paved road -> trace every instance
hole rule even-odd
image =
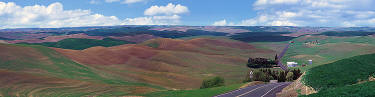
[[[259,85],[251,86],[244,88],[236,90],[223,94],[215,96],[213,97],[276,97],[276,93],[280,92],[281,90],[290,84],[292,83],[290,82],[280,82],[282,83],[277,83],[263,84]]]
[[[282,69],[286,71],[287,70],[289,69],[284,65],[282,64],[282,60],[281,62],[283,56],[284,56],[290,45],[290,43],[286,45],[284,49],[283,49],[281,53],[278,57],[279,61],[278,60],[278,64],[281,68]]]

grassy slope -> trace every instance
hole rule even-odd
[[[157,86],[141,83],[133,82],[129,82],[104,73],[90,67],[85,66],[72,61],[68,59],[51,49],[41,46],[19,45],[10,45],[0,44],[0,51],[5,53],[0,53],[0,67],[1,73],[8,75],[8,77],[4,76],[1,77],[2,81],[6,81],[0,83],[2,87],[0,87],[2,95],[7,96],[16,96],[37,95],[41,94],[45,95],[56,96],[60,94],[63,95],[72,94],[77,95],[74,93],[89,95],[98,95],[105,94],[102,96],[114,94],[119,95],[127,95],[137,93],[136,88],[141,91],[152,91],[156,89],[164,89]],[[108,89],[100,89],[106,87]]]
[[[367,80],[369,76],[370,75],[375,73],[375,54],[370,54],[368,55],[363,55],[345,59],[328,64],[327,64],[313,68],[309,70],[308,71],[304,78],[307,85],[311,86],[315,89],[320,90],[324,90],[330,88],[332,88],[341,87],[358,83],[358,82],[363,80]]]
[[[375,53],[374,48],[375,50],[375,38],[368,36],[345,37],[323,36],[303,36],[292,40],[296,42],[291,45],[287,52],[283,58],[284,65],[288,61],[294,61],[303,64],[303,63],[308,64],[307,60],[311,59],[313,60],[313,64],[299,69],[306,70],[321,65],[334,62],[343,59],[355,56],[367,54]],[[254,46],[273,50],[279,52],[284,48],[287,42],[254,42],[256,43],[249,43]],[[303,43],[307,42],[314,41],[317,40],[321,43],[313,46],[308,46]]]
[[[42,45],[44,46],[60,48],[68,49],[81,50],[92,47],[97,46],[102,46],[107,47],[120,45],[125,44],[129,44],[134,42],[131,42],[125,41],[112,39],[110,38],[106,38],[102,40],[90,39],[72,38],[68,38],[70,39],[65,39],[58,42],[54,42],[36,43],[23,43],[26,44]]]
[[[172,91],[174,90],[168,91],[155,92],[141,95],[141,96],[152,97],[210,97],[221,94],[225,93],[229,91],[237,89],[243,85],[244,84],[236,84],[232,85],[226,86],[211,88],[204,89],[188,90],[180,90]]]
[[[307,70],[314,67],[325,64],[334,62],[343,59],[351,57],[360,55],[367,54],[375,53],[374,48],[375,50],[375,38],[367,36],[355,37],[337,37],[317,36],[305,36],[293,40],[296,42],[290,47],[283,59],[284,64],[288,61],[295,61],[301,64],[305,63],[306,64],[308,63],[307,60],[312,59],[314,64],[304,67],[300,68],[303,70]],[[320,44],[312,46],[308,46],[304,44],[304,42],[309,41],[315,41],[313,40],[317,40],[321,43]]]
[[[307,63],[307,60],[312,59],[314,64],[304,67],[297,67],[305,71],[318,66],[318,67],[322,69],[321,71],[315,71],[315,78],[307,79],[305,81],[315,81],[323,83],[324,87],[335,87],[336,85],[341,86],[350,84],[358,82],[358,80],[364,80],[368,78],[369,73],[373,71],[365,68],[372,68],[375,66],[369,65],[363,66],[363,68],[357,68],[360,65],[364,65],[362,64],[357,64],[346,67],[341,66],[341,64],[336,64],[336,66],[331,65],[330,68],[326,67],[319,67],[322,66],[326,66],[322,64],[326,64],[331,63],[340,60],[360,55],[375,53],[375,38],[368,36],[342,37],[326,36],[304,36],[294,39],[295,43],[292,45],[283,59],[283,62],[291,61],[295,61],[299,63]],[[317,94],[313,94],[312,97],[327,97],[348,96],[348,94],[355,93],[353,97],[357,97],[358,95],[369,96],[374,96],[370,92],[375,89],[372,87],[364,87],[367,85],[373,85],[373,83],[362,84],[344,87],[330,88],[325,91],[321,91]],[[275,50],[283,48],[284,45],[280,44],[287,44],[284,42],[271,42],[271,43],[260,42],[258,43],[250,43],[254,45]],[[306,42],[314,41],[317,40],[321,43],[313,46],[308,46],[303,43]],[[329,76],[325,74],[329,72],[331,73],[335,72],[334,76]],[[353,71],[349,70],[343,70],[342,68],[348,69],[355,68]],[[317,88],[323,87],[319,85],[315,85],[316,89]],[[363,73],[359,73],[358,71],[367,71]],[[334,80],[328,80],[332,78],[337,78]],[[317,70],[316,68],[311,70]],[[321,79],[322,76],[325,79]],[[370,90],[364,90],[368,88]],[[351,61],[347,63],[352,63]]]
[[[371,54],[367,55],[363,55],[350,58],[341,60],[336,62],[315,67],[309,70],[304,77],[304,80],[307,85],[310,86],[319,91],[318,93],[307,96],[311,97],[334,97],[340,96],[340,97],[344,96],[359,97],[368,97],[375,96],[374,92],[375,88],[374,82],[367,82],[369,76],[375,73],[375,54]]]
[[[325,91],[320,91],[319,93],[308,95],[300,96],[303,97],[374,97],[375,95],[375,91],[374,93],[375,87],[375,82],[365,82],[367,83],[358,84],[349,86],[341,87],[336,88],[327,90]]]

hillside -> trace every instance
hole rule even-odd
[[[186,89],[198,88],[201,84],[202,79],[215,76],[221,76],[225,78],[228,84],[238,83],[242,81],[244,76],[246,76],[247,69],[244,64],[247,62],[247,58],[251,56],[255,56],[272,57],[275,52],[271,50],[259,49],[249,44],[237,41],[225,39],[209,39],[201,38],[186,40],[160,38],[156,39],[150,40],[140,44],[132,44],[109,47],[94,47],[83,50],[75,50],[59,49],[55,48],[55,50],[74,60],[79,63],[88,65],[111,74],[127,79],[137,81],[154,84],[171,88]]]
[[[18,44],[23,44],[40,45],[50,47],[62,48],[67,49],[81,50],[92,47],[98,46],[102,46],[107,47],[119,45],[128,44],[134,43],[135,42],[123,41],[109,38],[105,38],[101,40],[91,39],[73,38],[67,38],[69,39],[64,39],[60,41],[56,42],[52,42],[34,43],[20,43]]]
[[[328,36],[316,35],[308,35],[301,37],[292,40],[295,41],[288,50],[284,58],[283,57],[283,62],[292,61],[299,62],[297,63],[304,64],[308,64],[307,60],[313,60],[313,64],[305,67],[300,67],[301,69],[306,70],[317,66],[334,62],[339,60],[356,56],[360,55],[369,54],[375,53],[375,38],[368,36],[345,37]],[[269,47],[275,46],[273,45],[277,44],[282,44],[279,42],[277,43],[269,43],[259,44]],[[315,41],[319,41],[316,44]]]
[[[0,67],[0,73],[2,76],[0,82],[0,95],[7,96],[28,96],[32,95],[37,96],[72,96],[113,95],[126,95],[151,91],[159,90],[164,88],[153,85],[142,83],[128,81],[99,71],[98,70],[88,66],[79,64],[63,56],[49,48],[41,46],[19,45],[0,44]]]
[[[337,61],[332,63],[319,66],[309,69],[304,77],[304,81],[307,85],[312,87],[316,90],[320,91],[316,94],[311,95],[312,97],[316,97],[324,95],[329,96],[352,96],[357,95],[366,96],[364,95],[371,96],[375,95],[368,90],[374,90],[374,82],[369,82],[369,77],[375,75],[375,54],[370,54],[368,55],[363,55],[349,58]]]
[[[13,43],[37,43],[52,42],[58,42],[58,41],[70,38],[76,38],[89,39],[93,39],[100,40],[104,39],[104,37],[96,36],[89,36],[85,34],[80,33],[80,34],[63,35],[55,36],[49,36],[42,38],[29,39],[17,40],[10,40],[6,42]]]

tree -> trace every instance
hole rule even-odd
[[[273,80],[274,78],[271,76],[261,71],[255,71],[253,76],[253,80],[255,81],[259,81],[268,82],[269,80]]]
[[[299,78],[302,74],[301,70],[299,69],[295,70],[297,69],[294,69],[290,72],[293,72],[294,77],[293,75],[293,80],[295,80]]]
[[[203,80],[201,87],[200,86],[201,89],[206,88],[210,88],[215,87],[224,86],[225,81],[224,83],[224,78],[222,78],[218,76],[216,77],[215,77],[211,79],[209,79]]]
[[[280,71],[278,77],[278,81],[281,82],[285,82],[286,80],[286,74],[288,71],[283,72],[285,71]]]
[[[269,68],[274,67],[272,66],[276,63],[274,61],[266,59],[267,58],[249,58],[248,61],[247,66],[250,68]]]
[[[292,73],[294,72],[288,72],[286,76],[286,80],[289,81],[293,81],[294,74]]]
[[[279,60],[277,53],[275,56],[274,64],[278,64]]]

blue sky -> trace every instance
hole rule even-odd
[[[323,26],[344,27],[371,26],[375,26],[375,2],[371,0],[0,0],[0,21],[1,19],[0,28],[51,27],[65,27],[88,26],[128,25],[195,25],[236,26]]]

